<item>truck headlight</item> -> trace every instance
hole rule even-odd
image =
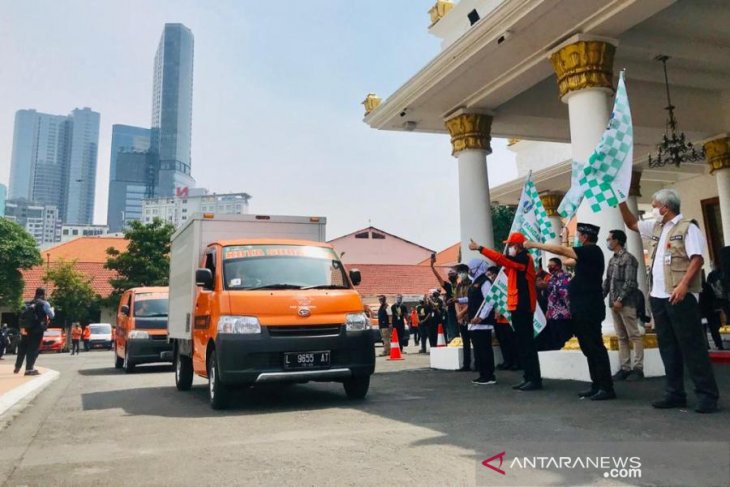
[[[251,316],[221,316],[218,321],[217,328],[218,333],[231,334],[261,334],[261,327],[258,318]]]
[[[346,315],[346,331],[364,331],[370,329],[370,323],[368,318],[365,313],[352,313]]]
[[[149,333],[145,331],[137,330],[131,330],[128,335],[128,339],[149,339]]]

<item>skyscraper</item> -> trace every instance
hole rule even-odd
[[[192,32],[182,24],[165,24],[155,57],[153,79],[153,93],[151,133],[151,149],[156,155],[159,166],[152,196],[174,196],[177,187],[189,187],[194,185],[194,180],[191,175],[191,146],[194,44]]]
[[[0,184],[0,216],[3,216],[5,213],[5,202],[7,198],[7,189],[6,185],[2,184]]]
[[[93,213],[99,127],[99,114],[88,108],[74,110],[69,116],[54,115],[39,113],[34,110],[20,110],[16,112],[10,176],[9,199],[22,198],[37,204],[56,206],[61,220],[72,223],[91,223]]]
[[[150,147],[150,129],[119,124],[113,125],[110,164],[110,176],[107,217],[107,223],[111,232],[121,232],[130,220],[140,220],[142,213],[142,201],[146,194],[148,183],[151,179],[156,179],[156,174],[149,174],[153,164],[152,155],[149,151]]]

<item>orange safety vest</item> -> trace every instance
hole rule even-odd
[[[410,321],[411,327],[416,328],[417,328],[419,324],[418,315],[417,311],[413,308],[410,315]]]
[[[81,328],[78,328],[74,327],[71,332],[72,336],[72,340],[80,340],[82,335],[82,331]]]
[[[482,247],[480,253],[497,264],[503,266],[508,279],[507,294],[507,310],[512,311],[516,310],[518,305],[517,272],[525,272],[529,292],[530,306],[531,312],[534,312],[536,308],[536,273],[532,257],[528,254],[528,261],[527,266],[518,263],[510,259],[506,256],[488,248]]]
[[[88,327],[83,329],[83,333],[82,335],[84,340],[89,339],[91,334],[90,330]]]

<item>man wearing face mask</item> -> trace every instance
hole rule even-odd
[[[497,264],[503,266],[508,279],[507,308],[511,315],[512,324],[516,334],[521,363],[524,370],[523,382],[514,386],[513,389],[524,391],[538,390],[542,388],[542,383],[539,360],[533,332],[533,319],[536,306],[535,270],[534,261],[524,247],[525,239],[524,235],[518,232],[510,233],[507,243],[508,247],[508,256],[481,246],[472,240],[469,245],[470,250],[477,250],[483,255]]]
[[[666,374],[666,382],[664,398],[651,404],[654,408],[662,409],[686,407],[686,393],[684,387],[684,368],[686,368],[694,384],[698,402],[694,411],[701,413],[711,413],[717,411],[719,392],[707,350],[698,304],[701,287],[701,269],[704,263],[703,254],[705,240],[695,221],[684,218],[680,211],[681,201],[676,191],[663,188],[652,196],[652,211],[655,221],[639,221],[624,202],[620,204],[621,213],[627,227],[642,234],[650,243],[651,264],[650,281],[651,285],[650,300],[660,351]]]
[[[407,313],[407,309],[405,305],[403,305],[403,296],[399,293],[396,297],[396,303],[391,306],[392,325],[397,331],[401,352],[405,351],[403,346],[408,344],[409,340],[405,332],[405,318]]]
[[[614,380],[638,380],[644,378],[643,369],[643,363],[644,349],[642,336],[638,324],[636,300],[635,296],[638,290],[637,274],[638,262],[636,258],[625,249],[627,237],[624,231],[616,229],[610,231],[607,240],[607,248],[615,253],[609,261],[603,285],[603,295],[608,297],[619,345],[619,360],[621,368],[613,377]],[[631,352],[629,342],[633,347],[635,361],[632,369],[631,362]]]
[[[383,351],[380,356],[389,356],[390,354],[392,331],[392,326],[389,320],[389,317],[387,313],[387,304],[385,295],[380,295],[378,299],[380,304],[378,311],[378,321],[383,343]]]
[[[447,275],[447,280],[444,280],[435,268],[436,255],[432,253],[430,263],[431,269],[439,284],[444,289],[447,306],[447,313],[445,327],[444,325],[447,343],[459,335],[456,312],[453,300],[455,287],[457,282],[457,272],[456,268],[449,268]]]

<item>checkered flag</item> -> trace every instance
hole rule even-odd
[[[571,185],[569,191],[564,196],[558,208],[558,213],[564,218],[570,220],[574,216],[584,197],[584,193],[581,187],[579,180],[583,167],[578,161],[572,160],[571,181]]]

